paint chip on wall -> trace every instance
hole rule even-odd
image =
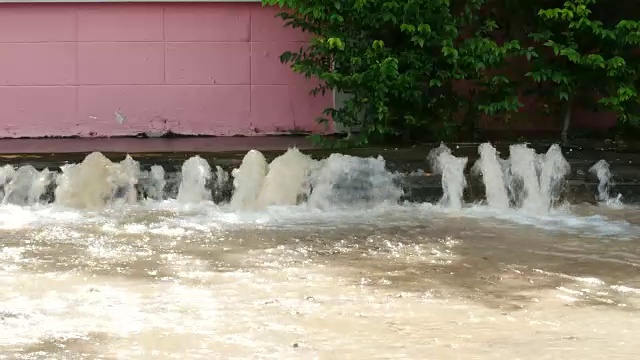
[[[118,123],[122,125],[125,122],[126,118],[120,111],[121,110],[116,110],[115,115],[115,119]]]

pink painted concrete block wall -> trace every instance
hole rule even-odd
[[[88,136],[123,136],[149,132],[168,132],[197,135],[256,135],[297,130],[318,132],[324,129],[313,120],[334,101],[330,96],[315,98],[307,95],[313,84],[279,63],[279,56],[284,50],[299,48],[307,40],[300,33],[284,28],[279,20],[274,18],[275,9],[262,8],[259,3],[131,4],[0,4],[0,137]]]

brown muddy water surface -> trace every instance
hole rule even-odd
[[[638,359],[640,343],[640,208],[620,201],[610,180],[616,169],[605,163],[597,163],[599,205],[565,203],[556,196],[570,170],[558,146],[539,154],[523,145],[512,146],[509,159],[501,159],[490,145],[480,145],[480,160],[475,166],[486,188],[486,200],[470,204],[463,199],[467,161],[444,147],[429,155],[435,172],[441,175],[443,198],[436,204],[400,201],[403,192],[381,158],[359,158],[334,154],[320,162],[292,149],[268,164],[260,152],[249,151],[238,168],[230,174],[197,156],[187,160],[173,179],[159,165],[143,171],[131,157],[117,164],[95,152],[82,162],[53,171],[7,165],[0,169],[0,359],[490,359]],[[220,200],[219,189],[234,188],[230,199]]]
[[[31,209],[3,207],[0,261],[0,359],[210,359],[214,358],[335,359],[491,359],[495,358],[528,359],[635,359],[640,348],[636,335],[640,329],[640,213],[636,208],[611,210],[586,205],[557,211],[553,216],[539,217],[506,212],[498,214],[479,206],[453,212],[429,205],[404,205],[326,212],[302,208],[280,208],[261,213],[237,214],[214,206],[181,207],[168,203],[84,213],[49,206]]]

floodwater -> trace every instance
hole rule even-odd
[[[0,213],[0,359],[556,359],[637,359],[640,347],[640,209],[630,205],[561,204],[535,211],[524,207],[497,208],[488,204],[413,204],[388,201],[395,193],[376,162],[368,162],[363,173],[360,160],[349,159],[348,173],[358,173],[358,186],[336,186],[339,176],[317,175],[314,189],[304,202],[289,195],[268,198],[297,204],[246,205],[248,200],[265,198],[246,195],[261,186],[277,194],[277,183],[255,181],[263,165],[253,158],[231,176],[252,175],[235,182],[235,200],[215,205],[196,180],[211,178],[213,171],[187,171],[189,188],[203,197],[185,195],[164,199],[136,199],[117,191],[119,200],[95,209],[77,184],[74,192],[56,193],[58,199],[76,199],[67,203],[3,204]],[[344,175],[345,159],[323,167]],[[72,176],[88,181],[85,174],[105,172],[76,168]],[[347,192],[362,195],[334,206]],[[74,181],[58,179],[58,187],[63,189]],[[368,189],[360,183],[365,172],[370,180]],[[190,170],[209,167],[198,160]]]

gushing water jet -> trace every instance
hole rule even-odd
[[[560,146],[556,144],[552,145],[545,154],[536,154],[535,150],[524,144],[510,145],[509,169],[511,175],[509,188],[516,203],[521,205],[522,210],[537,213],[546,213],[556,202],[565,178],[570,171],[570,165],[563,156]]]
[[[464,172],[468,159],[467,157],[455,157],[447,146],[441,144],[438,148],[432,149],[427,158],[431,164],[434,173],[441,175],[442,179],[441,181],[443,190],[443,195],[440,201],[440,205],[456,210],[462,209],[463,201],[463,192],[467,184]]]
[[[539,179],[540,183],[540,194],[542,205],[547,209],[552,208],[559,198],[561,187],[563,185],[565,177],[569,174],[571,169],[570,165],[564,157],[561,149],[558,144],[553,144],[544,155],[542,160]]]
[[[3,189],[2,204],[24,205],[23,206],[38,204],[45,193],[49,184],[53,178],[53,174],[47,169],[40,171],[36,170],[33,166],[29,165],[19,167],[15,172],[12,168],[3,168],[0,178],[3,182]]]
[[[520,204],[523,209],[530,210],[539,210],[542,206],[539,196],[540,192],[540,186],[537,169],[537,155],[534,149],[530,148],[525,144],[510,145],[509,167],[511,174],[511,181],[518,182],[521,186],[512,183],[510,187],[515,201]],[[521,189],[520,193],[517,189]]]
[[[240,166],[232,171],[234,191],[230,203],[231,207],[237,210],[253,209],[257,206],[257,202],[268,172],[268,164],[263,154],[256,150],[250,150],[244,157]]]
[[[613,184],[612,176],[609,163],[605,160],[601,159],[592,166],[588,171],[592,173],[597,177],[599,181],[597,189],[598,193],[596,197],[597,201],[605,204],[611,206],[621,206],[621,194],[614,198],[610,198],[610,191]]]
[[[116,202],[135,203],[139,197],[157,201],[174,197],[179,203],[225,202],[230,198],[230,208],[238,210],[259,210],[271,206],[291,206],[306,202],[309,207],[325,209],[339,207],[370,207],[387,203],[396,204],[403,194],[398,174],[389,172],[382,157],[363,158],[334,153],[324,160],[316,161],[293,147],[268,164],[263,154],[256,150],[249,151],[238,168],[232,171],[233,190],[230,195],[229,174],[219,166],[214,168],[204,159],[196,155],[184,162],[180,173],[167,173],[158,164],[145,171],[140,171],[140,165],[129,156],[119,163],[112,162],[101,153],[91,153],[81,163],[62,166],[60,173],[39,172],[29,166],[16,169],[9,165],[0,168],[0,200],[5,203],[20,204],[32,204],[44,200],[44,194],[55,185],[55,201],[61,205],[96,210]],[[524,145],[511,145],[508,161],[501,159],[496,150],[489,142],[478,147],[479,158],[472,170],[482,176],[489,207],[504,210],[512,204],[527,211],[546,212],[553,206],[565,177],[570,168],[558,145],[553,146],[543,155]],[[443,194],[439,204],[454,209],[460,209],[464,206],[463,196],[466,185],[465,170],[468,161],[467,157],[456,157],[444,144],[429,153],[428,159],[435,173],[441,175]],[[601,173],[601,187],[609,186]]]
[[[165,171],[163,167],[159,165],[153,165],[150,169],[148,175],[148,181],[145,188],[146,192],[147,198],[158,201],[159,200],[163,200],[164,196],[164,193],[167,182],[165,178]]]
[[[496,149],[489,143],[484,143],[479,146],[478,150],[480,157],[475,164],[473,168],[474,172],[479,173],[482,177],[485,188],[487,204],[491,207],[503,210],[508,209],[510,203],[505,180],[504,170],[497,153]]]
[[[317,165],[317,161],[313,160],[310,156],[301,153],[296,147],[288,150],[282,155],[274,159],[268,166],[268,171],[257,199],[257,206],[264,207],[274,205],[295,205],[299,203],[301,199],[309,196],[311,189],[310,179],[311,173]]]
[[[397,182],[397,175],[387,171],[385,160],[380,156],[376,158],[372,157],[362,158],[340,154],[332,154],[318,164],[318,170],[314,172],[312,183],[312,191],[307,203],[312,207],[325,209],[336,207],[352,206],[367,207],[398,202],[403,193],[403,191]]]
[[[119,163],[114,163],[99,152],[90,153],[80,164],[69,164],[61,167],[61,173],[57,178],[57,186],[55,190],[56,203],[75,208],[97,210],[121,198],[130,203],[137,201],[137,193],[135,187],[139,173],[139,164],[129,156]]]
[[[177,197],[177,201],[184,204],[200,203],[206,201],[211,201],[212,196],[210,191],[207,187],[207,182],[211,180],[212,177],[211,168],[208,162],[200,156],[193,156],[185,161],[181,170],[181,180]]]

